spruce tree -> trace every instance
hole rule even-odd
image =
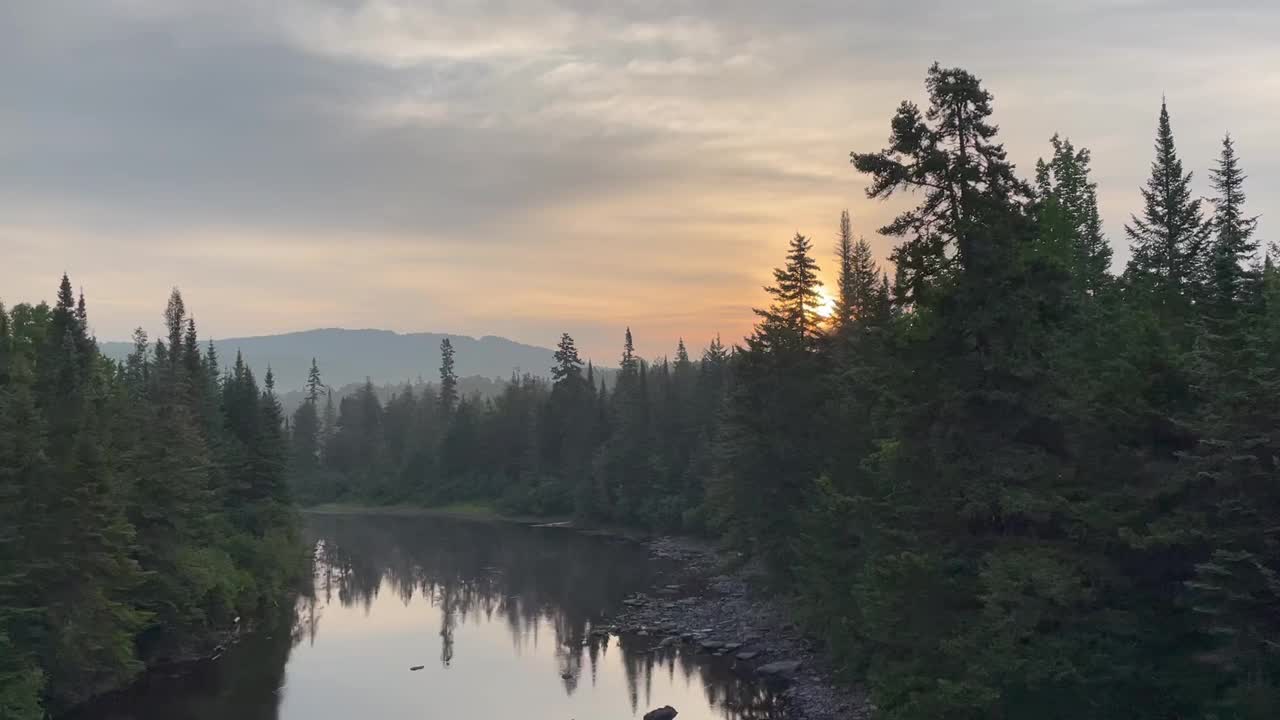
[[[1080,295],[1095,296],[1105,284],[1112,257],[1110,245],[1102,234],[1097,202],[1096,185],[1090,178],[1090,152],[1083,148],[1077,150],[1070,141],[1055,135],[1050,139],[1054,154],[1049,161],[1041,160],[1037,163],[1036,188],[1040,205],[1038,215],[1042,247],[1070,274],[1074,291]]]
[[[1254,258],[1257,248],[1253,235],[1256,229],[1257,218],[1246,214],[1244,207],[1246,197],[1243,186],[1246,176],[1240,166],[1230,134],[1223,137],[1221,153],[1216,166],[1210,172],[1210,181],[1216,195],[1210,200],[1213,206],[1213,213],[1208,222],[1212,237],[1209,254],[1211,265],[1210,280],[1211,284],[1210,301],[1217,317],[1227,317],[1244,299],[1250,283],[1248,265]]]
[[[555,364],[552,368],[552,376],[554,383],[558,384],[568,382],[575,382],[581,378],[582,362],[575,345],[573,338],[567,333],[563,333],[553,356]]]
[[[455,370],[454,350],[449,339],[445,337],[440,344],[441,360],[439,371],[440,379],[439,397],[441,409],[446,416],[450,415],[459,401],[457,386],[458,382]]]
[[[24,719],[60,713],[98,693],[122,687],[146,664],[204,649],[239,614],[260,606],[285,587],[293,556],[287,512],[257,527],[262,537],[246,537],[237,526],[250,497],[253,464],[248,453],[208,449],[225,422],[228,431],[240,431],[236,406],[243,383],[229,381],[225,389],[204,380],[216,376],[216,354],[201,358],[194,322],[169,308],[178,340],[157,342],[152,356],[145,333],[135,332],[135,349],[121,366],[103,357],[89,331],[89,314],[83,293],[76,299],[64,274],[56,307],[19,305],[0,319],[0,716]],[[236,377],[252,386],[252,377],[241,360]],[[257,392],[250,399],[256,416]]]
[[[295,486],[304,497],[314,500],[312,492],[319,468],[322,438],[321,418],[318,403],[321,391],[326,389],[321,377],[316,359],[313,358],[306,382],[304,400],[295,411],[292,418],[291,447],[291,471]]]
[[[838,265],[837,294],[835,312],[833,318],[835,326],[841,330],[851,327],[857,314],[856,299],[858,293],[855,280],[854,261],[854,240],[848,210],[843,210],[841,214],[836,251]]]
[[[169,361],[175,368],[181,364],[183,359],[182,354],[186,314],[185,304],[179,289],[175,287],[172,289],[164,315],[168,339]]]
[[[785,265],[773,271],[774,285],[765,288],[773,300],[768,308],[753,310],[762,319],[761,326],[762,331],[755,335],[757,342],[794,344],[798,347],[809,346],[817,337],[817,322],[814,312],[819,303],[821,282],[818,278],[819,268],[811,253],[812,245],[806,237],[798,233],[790,241]]]
[[[780,578],[792,579],[795,566],[795,549],[789,539],[797,532],[800,509],[804,507],[822,457],[818,428],[824,424],[821,376],[824,372],[811,312],[818,296],[817,264],[811,256],[809,240],[798,234],[790,241],[784,265],[774,270],[775,285],[765,288],[773,299],[769,307],[754,310],[760,318],[743,351],[736,355],[733,391],[726,404],[723,426],[717,443],[714,475],[706,491],[718,522],[742,547],[762,556]]]
[[[816,514],[828,517],[809,532],[832,533],[815,559],[806,562],[808,582],[835,556],[835,577],[858,572],[848,583],[822,581],[818,606],[846,612],[851,645],[877,648],[866,658],[883,714],[890,718],[1023,716],[1033,708],[1052,708],[1053,717],[1089,714],[1081,689],[1056,684],[1087,673],[1093,658],[1088,637],[1059,635],[1054,629],[1073,618],[1088,592],[1085,568],[1094,560],[1068,540],[1072,532],[1061,525],[1077,512],[1066,498],[1088,498],[1065,461],[1065,388],[1046,360],[1062,338],[1069,275],[1040,255],[1029,187],[1015,175],[991,122],[992,97],[970,73],[933,66],[928,75],[929,110],[904,102],[893,119],[890,146],[879,153],[853,153],[855,167],[873,176],[868,195],[879,199],[899,190],[919,190],[922,199],[883,230],[904,239],[895,252],[906,311],[881,360],[865,368],[850,368],[843,380],[859,399],[862,389],[886,391],[876,403],[888,417],[872,414],[853,424],[884,435],[866,445],[860,471],[848,472],[850,459],[838,460],[814,493]],[[842,544],[857,548],[852,559],[830,550]],[[1059,689],[1083,704],[1063,709]]]
[[[630,327],[628,326],[625,331],[624,346],[620,362],[620,369],[623,375],[629,377],[633,376],[637,373],[638,363],[634,350],[634,344]]]
[[[686,366],[690,364],[690,357],[682,336],[678,341],[676,352],[676,363],[677,367]]]
[[[29,386],[29,375],[19,362],[6,309],[0,303],[0,716],[17,720],[39,720],[45,716],[39,703],[44,677],[30,651],[33,639],[32,629],[40,624],[40,610],[30,590],[28,579],[35,548],[27,547],[31,517],[30,492],[49,473],[43,462],[43,423],[37,412]]]
[[[1150,176],[1141,192],[1145,204],[1141,216],[1133,215],[1125,230],[1130,242],[1131,257],[1125,274],[1130,282],[1150,295],[1158,316],[1168,325],[1181,323],[1187,320],[1204,268],[1204,226],[1200,200],[1193,197],[1191,172],[1185,172],[1175,146],[1167,105],[1162,100],[1155,143],[1155,155]]]
[[[879,274],[870,244],[864,239],[853,240],[848,211],[842,211],[837,248],[838,271],[836,304],[833,322],[838,331],[845,334],[853,328],[855,322],[869,311],[873,301]]]

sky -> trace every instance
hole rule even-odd
[[[102,339],[126,339],[135,326],[157,329],[169,288],[179,285],[205,336],[234,337],[324,326],[492,335],[548,346],[567,330],[593,358],[614,358],[628,324],[644,356],[671,353],[679,336],[698,348],[717,332],[732,341],[747,333],[769,277],[795,231],[811,236],[828,271],[840,210],[847,208],[882,260],[893,244],[875,231],[909,200],[869,201],[848,152],[883,148],[891,115],[902,99],[924,103],[923,75],[933,60],[975,72],[995,97],[995,118],[1011,157],[1027,177],[1055,131],[1092,150],[1106,230],[1122,264],[1127,254],[1122,225],[1138,207],[1161,97],[1168,101],[1180,153],[1202,194],[1224,131],[1232,133],[1249,179],[1246,189],[1264,241],[1280,228],[1270,215],[1280,200],[1280,3],[1040,0],[850,2],[846,0],[736,0],[732,2],[526,0],[12,0],[0,4],[0,300],[51,299],[63,270],[87,293],[93,330]]]

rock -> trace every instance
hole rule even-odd
[[[802,663],[798,660],[782,660],[763,665],[757,669],[757,673],[761,675],[773,677],[786,677],[795,673],[800,667]]]
[[[742,647],[742,643],[736,642],[728,642],[723,645],[725,651],[730,652],[736,651]]]
[[[659,647],[666,648],[677,644],[681,642],[680,637],[672,635],[665,638],[659,643]]]
[[[721,649],[725,643],[713,640],[702,640],[699,644],[701,649],[710,652]]]
[[[672,706],[669,705],[650,711],[643,716],[643,720],[671,720],[679,714]]]
[[[573,677],[572,673],[568,672],[566,672],[561,674],[561,678],[565,680],[569,680]]]
[[[749,661],[754,659],[760,655],[760,651],[744,651],[737,653],[736,658],[741,661]]]
[[[412,666],[408,669],[411,671],[418,671],[422,670],[426,666],[422,665],[415,665],[417,666]]]

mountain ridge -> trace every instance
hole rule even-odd
[[[316,359],[326,384],[337,387],[370,379],[377,383],[392,383],[420,378],[434,379],[438,372],[440,342],[447,337],[454,346],[456,371],[459,376],[508,377],[514,372],[548,377],[553,358],[553,349],[518,342],[496,335],[471,336],[451,333],[423,332],[405,333],[377,328],[346,328],[328,327],[261,335],[213,339],[221,364],[229,366],[239,351],[260,380],[270,366],[274,374],[278,389],[282,394],[300,388],[305,382],[312,358]],[[132,343],[125,341],[102,341],[99,345],[103,353],[118,360],[124,359],[133,349]]]

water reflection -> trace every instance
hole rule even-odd
[[[173,718],[255,720],[345,720],[350,717],[583,718],[633,718],[658,705],[674,704],[683,720],[769,720],[780,716],[764,693],[732,672],[728,660],[706,658],[676,648],[654,649],[660,638],[604,635],[592,632],[628,593],[652,589],[661,570],[633,543],[579,535],[565,530],[437,518],[342,515],[310,515],[306,529],[316,549],[314,590],[301,596],[288,619],[233,648],[224,658],[179,681],[156,681],[133,697],[74,720],[155,720]]]

